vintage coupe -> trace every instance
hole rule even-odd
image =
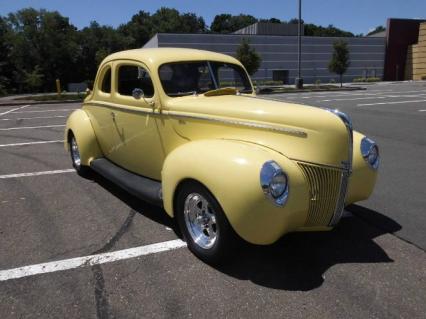
[[[65,148],[70,151],[73,165],[79,174],[85,175],[92,169],[136,196],[163,207],[170,216],[175,217],[190,250],[206,262],[218,262],[234,250],[240,239],[256,244],[272,244],[286,233],[298,231],[324,231],[332,229],[338,222],[346,205],[369,197],[375,185],[379,160],[379,151],[375,142],[352,129],[351,119],[340,111],[257,98],[250,79],[241,63],[233,57],[207,51],[171,48],[124,50],[108,56],[100,65],[93,88],[85,100],[81,109],[74,111],[68,119],[65,131]]]

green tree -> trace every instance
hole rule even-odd
[[[23,73],[24,78],[24,82],[29,91],[32,92],[38,91],[42,86],[43,84],[43,80],[44,76],[41,72],[41,69],[37,64],[32,71],[28,72],[24,70]]]
[[[43,76],[43,80],[42,89],[51,91],[55,89],[55,79],[60,78],[63,83],[68,83],[73,77],[75,72],[79,49],[77,41],[77,30],[74,26],[70,24],[68,18],[62,16],[57,12],[51,12],[44,10],[36,10],[32,8],[28,8],[9,15],[7,19],[14,35],[11,41],[12,49],[10,55],[10,59],[14,66],[15,79],[21,91],[25,84],[25,72],[33,72],[37,64],[39,67],[39,71]]]
[[[164,7],[162,7],[153,14],[144,11],[140,11],[132,17],[128,23],[120,25],[118,32],[123,35],[131,38],[131,47],[136,48],[140,48],[152,37],[157,33],[201,33],[206,32],[207,29],[203,18],[191,13],[185,13],[181,14],[178,10]]]
[[[249,74],[252,75],[257,71],[259,67],[261,62],[261,58],[260,57],[257,53],[254,48],[250,47],[249,40],[243,38],[243,39],[236,51],[236,57],[244,66]]]
[[[367,36],[371,35],[376,33],[385,31],[387,29],[384,26],[380,25],[378,26],[373,30],[367,33]]]
[[[0,16],[0,95],[6,94],[10,86],[11,82],[13,67],[10,61],[10,50],[11,52],[10,37],[12,36],[10,28],[7,22],[4,18]]]
[[[342,81],[343,76],[350,64],[349,57],[349,51],[347,47],[347,43],[344,41],[340,40],[333,43],[333,54],[328,66],[329,71],[338,74],[340,78],[340,85],[342,88],[343,79]]]
[[[217,33],[231,33],[250,25],[259,21],[256,18],[250,15],[246,15],[242,14],[238,15],[224,14],[219,14],[221,15],[216,15],[210,27],[210,31]]]
[[[354,37],[354,34],[350,32],[342,30],[333,26],[334,25],[330,25],[327,27],[320,26],[313,24],[304,24],[304,35],[307,36],[317,36],[338,37]]]

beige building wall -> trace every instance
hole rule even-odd
[[[419,32],[418,43],[414,45],[409,46],[407,52],[407,56],[405,72],[405,78],[408,79],[419,80],[426,79],[426,22],[420,23]]]

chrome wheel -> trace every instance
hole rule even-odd
[[[70,144],[70,148],[72,160],[75,168],[78,169],[81,167],[81,161],[80,154],[78,148],[78,146],[74,137],[72,137]]]
[[[216,222],[216,214],[215,212],[207,200],[201,195],[197,193],[190,193],[186,198],[184,204],[184,218],[186,227],[193,241],[199,246],[204,249],[210,249],[215,243],[218,236],[218,226]]]

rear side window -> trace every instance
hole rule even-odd
[[[137,88],[142,89],[145,97],[149,98],[154,95],[154,87],[151,78],[149,74],[143,67],[131,65],[121,65],[118,70],[118,93],[122,95],[132,96],[132,91]]]
[[[103,78],[101,87],[101,91],[105,93],[111,93],[111,68],[108,68],[105,72]]]

